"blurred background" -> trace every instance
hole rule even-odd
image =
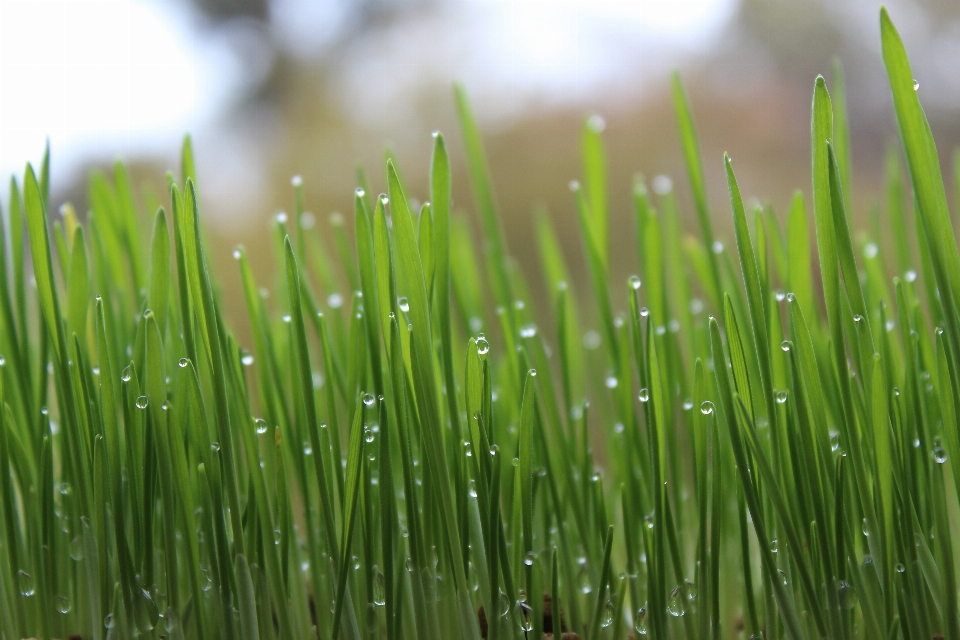
[[[452,81],[464,82],[481,125],[510,249],[536,290],[541,282],[533,238],[533,211],[545,206],[554,219],[572,266],[584,265],[574,205],[566,184],[580,174],[580,135],[585,117],[598,113],[605,119],[610,177],[611,230],[613,278],[624,278],[636,268],[631,182],[635,174],[672,176],[677,187],[686,230],[696,233],[669,92],[669,71],[679,69],[687,85],[699,130],[713,214],[722,240],[731,240],[721,153],[733,156],[742,190],[784,213],[794,188],[809,190],[809,111],[815,75],[829,76],[834,55],[844,62],[851,126],[855,209],[862,215],[880,195],[884,150],[897,134],[879,48],[878,3],[853,0],[283,0],[0,0],[0,174],[21,173],[25,160],[39,161],[47,137],[52,147],[53,208],[68,200],[83,215],[87,172],[121,157],[131,165],[136,185],[163,194],[165,170],[179,171],[179,144],[185,131],[193,134],[203,204],[215,263],[228,296],[236,294],[233,310],[242,313],[236,269],[228,264],[234,244],[246,244],[260,282],[271,282],[275,248],[269,224],[278,211],[293,208],[292,175],[302,175],[306,205],[322,231],[335,211],[350,212],[357,164],[365,166],[374,190],[383,190],[385,151],[395,155],[412,198],[424,200],[432,130],[444,131],[454,162],[454,205],[474,216],[453,102]],[[960,4],[954,0],[891,0],[887,4],[907,46],[944,163],[960,139]]]

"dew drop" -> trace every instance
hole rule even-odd
[[[863,247],[863,254],[866,259],[871,259],[875,258],[878,254],[879,250],[878,246],[874,243],[869,243]]]
[[[341,294],[334,292],[329,295],[327,299],[327,303],[330,308],[335,309],[340,308],[343,303],[343,298]]]
[[[917,277],[917,272],[913,270],[907,270],[904,275],[905,280],[909,283],[916,281]]]
[[[781,390],[776,392],[776,402],[780,404],[786,403],[788,396],[788,392],[785,390]]]
[[[385,606],[385,586],[384,584],[385,580],[383,575],[375,565],[373,568],[375,575],[373,594],[373,603],[377,606]]]
[[[669,597],[667,607],[667,612],[674,617],[679,617],[684,615],[683,604],[681,594],[681,590],[679,586],[673,588]]]
[[[618,379],[614,376],[611,375],[606,378],[605,382],[605,386],[609,389],[615,389],[618,385]]]
[[[918,80],[914,79],[913,82],[913,87],[914,91],[917,91],[919,88],[920,84]]]
[[[528,324],[521,327],[519,332],[522,338],[531,338],[537,335],[537,329],[536,325],[532,324]]]
[[[105,617],[103,621],[103,626],[108,629],[112,629],[114,626],[114,617],[112,613],[108,613]]]
[[[240,249],[241,248],[235,248],[232,253],[234,259],[238,260],[242,257],[242,253]]]
[[[612,625],[614,620],[615,614],[614,606],[611,600],[608,599],[605,604],[603,613],[601,621],[601,626],[606,629]]]
[[[57,610],[60,614],[64,615],[70,612],[71,608],[71,603],[70,599],[66,596],[62,595],[58,595],[56,598],[55,605]]]
[[[265,434],[268,428],[267,424],[265,420],[261,418],[255,419],[256,434]]]
[[[488,353],[490,348],[489,342],[481,335],[477,337],[476,342],[477,350],[479,355],[484,355]]]
[[[375,397],[369,393],[365,393],[362,397],[362,401],[365,406],[370,407],[374,405],[375,401]]]
[[[241,358],[241,363],[245,366],[251,366],[254,362],[254,356],[249,353],[245,353]]]
[[[210,446],[211,450],[215,453],[220,451],[220,446],[219,442],[215,441],[213,442],[212,442]]]
[[[78,535],[73,538],[70,543],[69,550],[70,556],[73,560],[78,562],[83,560],[84,555],[83,550],[82,538]]]
[[[846,581],[840,581],[838,589],[838,599],[841,608],[847,610],[853,609],[856,603],[856,594],[854,588]]]
[[[701,413],[705,415],[711,415],[714,411],[714,405],[710,400],[706,400],[701,403],[700,409]]]
[[[405,313],[409,311],[409,303],[407,297],[400,297],[397,301],[398,306],[401,311]]]
[[[135,404],[137,408],[142,409],[146,409],[149,403],[148,398],[143,395],[137,397]]]
[[[641,388],[638,395],[639,402],[648,402],[650,398],[649,390],[646,388]]]
[[[181,368],[185,368],[189,365],[189,361],[186,357],[182,358],[178,361],[178,366]]]
[[[947,453],[941,445],[937,444],[934,448],[932,452],[933,459],[936,463],[941,464],[945,463],[947,459]]]
[[[35,592],[35,582],[33,577],[28,573],[22,570],[18,571],[18,584],[20,592],[23,597],[32,597]]]
[[[643,636],[647,636],[647,625],[646,618],[647,614],[646,607],[641,607],[636,613],[634,617],[634,628],[638,635]]]
[[[369,429],[364,429],[364,439],[366,443],[371,443],[375,440],[375,435],[373,431]]]
[[[781,344],[781,350],[785,352],[789,352],[791,349],[791,344],[789,340],[784,340]]]
[[[628,280],[628,283],[631,289],[638,290],[641,286],[641,281],[639,277],[635,275],[631,275]]]

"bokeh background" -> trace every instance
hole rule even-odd
[[[53,206],[68,201],[83,215],[86,173],[121,157],[131,165],[136,185],[162,194],[166,169],[178,170],[179,143],[187,130],[194,138],[203,206],[214,256],[230,311],[242,313],[236,269],[229,265],[233,245],[246,244],[261,282],[272,282],[275,245],[268,226],[277,212],[293,208],[292,175],[302,175],[307,207],[322,233],[334,211],[350,212],[357,164],[365,166],[374,190],[383,189],[383,159],[388,150],[396,157],[413,198],[424,200],[432,130],[443,130],[454,159],[454,206],[471,217],[474,211],[454,109],[452,82],[464,82],[481,123],[509,247],[532,283],[540,283],[532,212],[545,206],[554,219],[577,278],[585,278],[574,203],[566,184],[580,174],[579,141],[585,117],[603,115],[609,156],[613,278],[623,278],[637,269],[630,185],[635,174],[673,176],[686,229],[696,231],[672,110],[668,73],[678,68],[687,84],[699,129],[713,214],[722,239],[730,240],[722,152],[731,153],[743,191],[784,212],[794,188],[809,190],[809,107],[816,74],[829,76],[835,55],[844,62],[851,126],[855,210],[861,217],[881,194],[884,151],[897,134],[879,50],[878,3],[861,0],[281,0],[0,0],[0,176],[22,171],[24,160],[39,161],[47,137],[52,147]],[[891,0],[887,5],[906,42],[944,163],[960,140],[960,4],[955,0]]]

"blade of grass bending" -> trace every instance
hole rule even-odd
[[[867,337],[865,359],[874,352],[873,334],[869,329],[869,316],[861,285],[853,247],[840,179],[839,167],[832,143],[828,142],[827,147],[829,183],[832,211],[838,255],[847,297],[851,309],[854,314],[861,317],[868,330],[860,332]],[[861,373],[867,375],[865,363],[860,363]]]
[[[394,485],[394,474],[391,457],[391,441],[393,430],[390,413],[382,396],[378,402],[378,421],[380,428],[378,457],[379,475],[379,485],[380,531],[383,574],[384,606],[387,620],[386,631],[387,640],[393,640],[401,638],[401,631],[399,627],[399,610],[394,582],[395,578],[394,560],[396,555],[394,536],[398,526],[398,510]]]
[[[792,597],[788,596],[776,571],[776,564],[769,547],[766,529],[759,506],[759,500],[754,486],[740,434],[739,424],[747,415],[743,400],[736,400],[740,396],[733,394],[726,370],[726,358],[724,354],[719,327],[715,319],[711,318],[709,324],[713,356],[718,383],[721,392],[720,397],[740,480],[740,485],[752,517],[757,536],[760,541],[759,547],[763,565],[768,571],[787,634],[793,640],[798,640],[805,637],[792,602]],[[814,608],[813,613],[819,635],[826,636],[826,626],[818,608]]]
[[[53,269],[47,224],[47,214],[43,198],[32,168],[28,163],[24,185],[24,200],[30,245],[41,310],[48,331],[53,339],[56,357],[57,375],[61,401],[61,420],[64,426],[64,436],[74,469],[90,469],[90,463],[81,463],[90,459],[85,440],[80,437],[78,427],[71,375],[69,371],[66,333],[62,318]],[[87,473],[77,473],[76,477],[81,514],[88,514],[90,497],[87,486],[88,478]]]
[[[179,301],[180,329],[188,359],[195,363],[199,363],[196,345],[194,318],[192,311],[194,303],[191,299],[190,261],[186,257],[183,202],[177,186],[173,184],[170,189],[171,193],[171,206],[173,226],[174,252],[176,263],[177,281]]]
[[[742,398],[738,408],[738,418],[743,421],[744,430],[747,435],[747,442],[755,463],[750,469],[757,469],[764,482],[764,488],[773,505],[788,543],[793,550],[793,558],[800,576],[801,586],[809,603],[817,603],[817,590],[812,579],[810,569],[802,552],[804,546],[791,518],[790,512],[773,469],[764,450],[755,426],[742,405]],[[773,572],[776,565],[771,553],[769,558],[773,563],[770,569],[771,580],[778,584],[782,583]],[[834,627],[831,631],[838,638],[842,633],[840,628]],[[815,607],[814,618],[822,617],[822,613],[816,609],[816,605],[811,605]],[[794,607],[791,592],[790,597],[790,607]],[[783,604],[778,597],[778,605],[783,609]],[[822,618],[817,624],[823,624]],[[833,598],[828,598],[833,605]],[[735,401],[739,399],[735,395]],[[792,615],[797,614],[793,610]]]
[[[257,609],[253,584],[248,563],[244,554],[237,554],[235,561],[237,568],[239,605],[241,626],[241,640],[259,640],[259,630],[257,622]]]
[[[384,389],[380,343],[380,319],[376,267],[374,255],[374,239],[369,217],[364,200],[358,192],[354,197],[356,227],[355,231],[359,269],[359,274],[364,307],[367,348],[374,385],[374,395],[383,395]]]
[[[337,542],[333,501],[329,494],[324,464],[325,458],[319,435],[319,423],[317,418],[315,401],[312,392],[313,386],[312,377],[301,298],[301,282],[292,244],[287,236],[284,242],[286,278],[289,298],[291,305],[291,316],[295,342],[296,363],[301,387],[304,391],[302,401],[306,419],[306,427],[314,455],[314,468],[319,489],[321,513],[328,551],[333,561],[334,575],[345,580],[349,569],[340,562],[342,545],[348,544],[347,539]],[[347,609],[351,633],[355,639],[359,637],[353,606],[349,605]],[[338,597],[338,607],[342,613],[341,599],[350,597],[348,591]],[[348,502],[348,493],[345,489],[343,494],[345,510]],[[334,438],[334,449],[339,448],[339,441]],[[325,351],[329,348],[324,344]]]
[[[832,64],[832,79],[834,116],[834,128],[832,137],[834,142],[839,175],[842,188],[844,208],[849,212],[853,211],[851,200],[852,195],[851,158],[849,127],[846,98],[846,89],[843,68],[839,57],[834,57]]]
[[[238,431],[243,441],[250,483],[253,493],[252,499],[255,500],[261,538],[264,542],[258,552],[263,561],[267,580],[273,596],[273,606],[276,614],[280,637],[290,637],[300,640],[300,633],[294,624],[290,609],[291,605],[287,597],[288,593],[283,582],[282,560],[279,556],[277,545],[273,544],[275,530],[282,525],[274,522],[273,511],[270,507],[266,484],[263,472],[259,465],[259,449],[256,444],[254,427],[251,416],[247,415],[242,417],[243,425]],[[234,387],[239,392],[242,406],[248,406],[245,396],[245,391],[239,384],[242,375],[239,354],[235,349],[228,359],[224,373],[229,376]],[[235,557],[229,569],[231,575],[235,576]],[[233,585],[233,591],[240,597],[239,583]],[[234,539],[243,537],[242,531],[234,534]],[[353,640],[360,637],[355,634]],[[215,463],[217,458],[211,457]]]
[[[234,534],[233,541],[235,553],[244,553],[243,531],[233,439],[228,404],[226,383],[227,375],[220,340],[221,336],[214,301],[211,281],[201,240],[198,198],[194,183],[188,180],[186,189],[188,196],[185,211],[186,223],[183,229],[187,238],[186,247],[193,249],[192,256],[188,255],[188,259],[192,264],[191,279],[195,280],[194,289],[199,298],[196,305],[204,324],[202,333],[207,349],[212,377],[215,414],[215,428],[222,451],[223,472]]]
[[[18,519],[14,505],[13,468],[11,464],[11,454],[8,445],[8,427],[6,422],[7,418],[4,381],[6,371],[0,366],[0,489],[5,497],[2,503],[3,530],[5,534],[5,546],[9,573],[9,585],[12,590],[16,584],[18,576],[17,572],[23,570],[19,554],[18,536],[16,530]],[[14,596],[10,600],[13,604],[13,621],[15,628],[19,629],[21,634],[25,631],[26,615],[22,599]]]
[[[154,311],[161,337],[165,336],[169,301],[170,257],[169,234],[164,210],[160,208],[157,212],[155,217],[151,250],[151,262],[149,280],[149,308]]]
[[[146,420],[152,423],[152,427],[159,469],[168,470],[173,469],[168,432],[167,417],[169,413],[166,401],[166,377],[163,360],[163,346],[158,324],[152,311],[148,311],[143,320],[146,324],[146,333],[144,366],[145,372],[144,389],[147,405],[142,407],[139,398],[136,405],[142,410],[146,409]],[[175,491],[170,473],[161,470],[159,477],[163,532],[166,588],[170,605],[177,611],[180,606],[176,536],[174,525],[176,509],[174,505]],[[180,490],[188,489],[182,486]]]
[[[760,276],[752,242],[750,236],[740,192],[729,156],[725,156],[724,161],[734,218],[736,240],[745,287],[751,323],[753,331],[753,346],[756,351],[760,374],[760,390],[772,431],[777,429],[777,416],[773,386],[772,361],[769,349],[767,303],[763,295]],[[751,407],[757,406],[754,398],[746,396]]]
[[[490,253],[489,258],[493,280],[492,284],[494,297],[499,306],[508,307],[512,299],[510,283],[506,271],[506,249],[484,150],[479,129],[473,114],[464,88],[457,83],[454,88],[459,121],[476,199]]]
[[[439,483],[442,513],[455,514],[454,501],[449,481],[448,468],[444,451],[433,362],[430,317],[423,271],[420,263],[412,220],[400,182],[392,163],[388,163],[389,194],[402,273],[407,285],[409,311],[412,322],[411,351],[414,385],[424,436],[425,447],[432,466],[444,481]],[[460,539],[456,518],[446,516],[443,520],[447,543],[455,545],[451,552],[461,631],[468,640],[476,640],[479,636],[477,622],[468,599],[464,569],[465,563],[459,546],[454,543]]]
[[[613,536],[614,526],[610,525],[607,530],[605,540],[603,547],[603,556],[601,574],[597,595],[596,603],[590,626],[590,632],[586,637],[591,640],[599,638],[602,620],[606,606],[606,598],[611,570],[611,555],[613,543]]]
[[[960,361],[960,316],[957,312],[957,302],[960,297],[960,253],[956,244],[946,202],[946,196],[935,143],[918,96],[918,85],[913,76],[903,43],[885,8],[881,8],[880,19],[882,52],[891,88],[898,124],[917,205],[917,213],[926,239],[947,326],[951,338],[949,342],[955,362]]]
[[[95,305],[95,318],[98,352],[98,365],[100,369],[100,418],[103,424],[110,489],[108,504],[112,510],[119,577],[122,588],[121,593],[131,594],[135,584],[135,570],[129,547],[127,543],[125,506],[122,482],[122,453],[120,449],[120,430],[116,408],[119,404],[119,390],[116,385],[119,378],[116,374],[109,351],[108,334],[102,300],[98,295]]]
[[[533,627],[534,637],[539,637],[542,632],[542,615],[538,623],[538,616],[542,609],[542,602],[534,588],[533,515],[533,466],[533,434],[536,411],[535,370],[529,370],[525,377],[520,422],[519,453],[520,504],[522,525],[523,545],[522,550],[525,568],[525,584]]]
[[[582,136],[582,167],[585,191],[590,213],[590,228],[602,263],[606,270],[609,261],[608,252],[607,173],[605,151],[602,134],[606,124],[599,115],[592,115],[585,121]]]
[[[89,273],[86,247],[82,225],[77,227],[74,233],[68,273],[67,292],[67,325],[68,335],[78,335],[82,341],[81,345],[86,345],[86,324],[88,311],[89,285]]]
[[[611,363],[617,363],[617,337],[607,280],[607,274],[598,240],[592,231],[591,222],[591,214],[589,210],[585,195],[579,183],[574,181],[570,186],[576,200],[589,268],[597,303],[599,310]]]
[[[712,281],[708,284],[714,290],[714,298],[718,303],[723,289],[716,255],[712,250],[714,239],[710,218],[703,171],[702,160],[688,97],[678,73],[674,72],[672,76],[672,84],[675,110],[688,174],[699,220],[704,244],[707,248],[707,255]]]
[[[411,449],[411,429],[409,425],[410,413],[407,406],[407,375],[403,355],[398,323],[395,315],[391,312],[390,364],[393,393],[392,405],[394,414],[397,418],[397,426],[401,457],[407,527],[409,534],[409,561],[412,567],[409,577],[417,632],[419,637],[437,639],[438,635],[427,621],[423,585],[420,579],[420,569],[423,565],[424,549],[422,538],[422,522],[419,511],[413,466],[413,455]]]
[[[364,405],[363,398],[358,398],[348,447],[346,492],[342,520],[340,560],[332,635],[334,640],[339,638],[348,578],[351,547],[358,508],[363,467],[363,456],[364,430],[363,423]]]
[[[434,275],[433,296],[437,325],[436,333],[440,346],[440,354],[447,407],[448,418],[452,426],[455,437],[459,439],[461,434],[460,413],[458,405],[456,377],[454,371],[450,309],[450,215],[452,182],[449,161],[443,137],[439,132],[435,132],[430,171],[430,190],[433,237]],[[468,420],[472,417],[468,412]]]

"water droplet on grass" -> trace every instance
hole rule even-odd
[[[641,607],[636,613],[634,617],[634,628],[638,635],[645,636],[647,635],[647,627],[646,618],[647,612],[646,607]]]
[[[667,612],[674,617],[679,617],[684,615],[683,603],[681,596],[681,590],[679,586],[673,588],[669,597],[667,607]]]
[[[481,336],[476,339],[477,350],[479,355],[484,355],[488,353],[490,348],[489,342],[482,336]]]
[[[838,596],[840,607],[847,610],[853,609],[856,603],[856,594],[854,588],[846,581],[840,581],[838,589]]]
[[[611,600],[607,600],[604,607],[603,615],[601,621],[601,626],[604,628],[610,627],[613,623],[615,615],[615,611],[614,606]]]
[[[35,582],[33,577],[28,573],[22,570],[18,571],[18,584],[20,592],[23,597],[32,597],[35,592]]]
[[[83,548],[82,539],[79,535],[74,537],[71,541],[69,548],[70,557],[75,561],[79,562],[79,561],[83,560]]]

